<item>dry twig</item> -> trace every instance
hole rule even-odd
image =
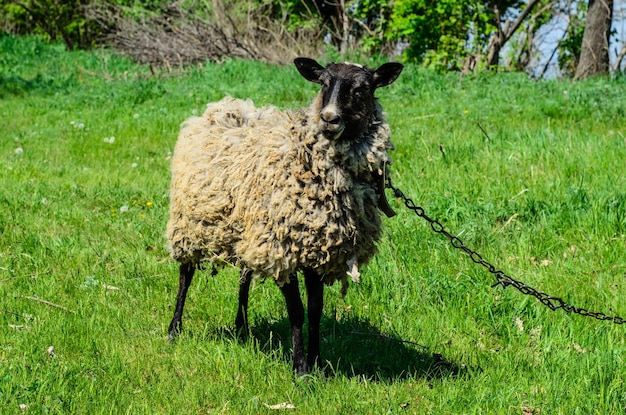
[[[19,298],[20,298],[41,303],[55,308],[58,308],[72,314],[75,312],[71,310],[64,306],[53,303],[49,301],[45,300],[32,296],[26,296],[20,295]]]
[[[112,5],[93,4],[85,8],[86,15],[100,24],[108,34],[105,40],[122,53],[141,63],[172,69],[186,65],[208,61],[220,61],[226,58],[243,58],[281,64],[290,63],[294,57],[301,55],[315,56],[319,54],[316,49],[322,42],[323,33],[314,28],[290,33],[277,21],[273,21],[256,9],[249,10],[249,16],[238,17],[236,12],[231,13],[228,4],[222,0],[213,0],[213,22],[208,22],[197,15],[196,10],[183,7],[177,3],[170,4],[167,9],[158,14],[141,20],[127,16],[123,7]]]

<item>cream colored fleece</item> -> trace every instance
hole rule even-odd
[[[358,279],[358,266],[366,263],[376,251],[375,243],[380,238],[382,225],[377,203],[376,184],[372,176],[373,171],[382,172],[390,162],[387,151],[392,148],[388,126],[378,105],[368,133],[357,141],[350,142],[326,138],[320,131],[319,111],[321,100],[319,95],[309,108],[293,113],[280,111],[274,107],[255,108],[252,102],[228,97],[209,105],[202,116],[189,118],[183,125],[173,154],[170,211],[170,219],[166,231],[171,256],[180,263],[199,262],[227,263],[252,272],[255,277],[274,277],[280,286],[299,270],[306,267],[314,268],[328,285],[340,280],[346,290],[349,274]]]

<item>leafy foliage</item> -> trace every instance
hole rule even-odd
[[[383,19],[367,19],[366,23],[371,21],[376,25],[371,35],[366,35],[364,41],[367,47],[380,45],[382,39],[403,45],[403,55],[406,61],[425,64],[425,66],[441,70],[460,70],[467,57],[485,54],[491,36],[499,26],[501,17],[511,8],[519,7],[520,1],[507,1],[497,2],[472,0],[445,0],[441,1],[423,0],[397,0],[392,5],[384,1],[378,2],[370,0],[357,8],[357,18],[369,17],[376,9]]]
[[[401,58],[405,61],[442,71],[462,71],[466,73],[499,66],[509,70],[523,71],[536,64],[543,37],[558,20],[568,22],[568,27],[553,55],[558,54],[558,64],[563,74],[572,74],[578,62],[587,2],[558,2],[547,0],[336,0],[178,0],[174,2],[158,0],[0,0],[0,31],[21,34],[29,33],[42,34],[52,41],[61,40],[69,50],[92,47],[99,43],[114,47],[140,62],[169,67],[192,64],[229,57],[243,57],[279,63],[289,63],[298,53],[316,56],[337,56],[340,60],[355,56],[376,59]],[[508,46],[506,59],[500,59],[505,42]],[[522,24],[510,24],[523,15]],[[521,13],[523,9],[532,10],[530,14]]]
[[[392,31],[391,38],[401,36],[406,38],[410,45],[405,52],[409,61],[426,61],[426,65],[441,69],[459,69],[459,64],[469,51],[465,47],[470,35],[468,28],[476,14],[472,13],[472,2],[445,1],[428,1],[414,2],[406,0],[400,0],[394,10],[393,19],[391,25]]]
[[[3,0],[2,7],[7,13],[4,21],[13,24],[17,33],[45,33],[52,40],[61,39],[69,49],[90,47],[98,39],[116,29],[112,19],[99,26],[85,16],[85,11],[94,7],[121,6],[123,17],[134,19],[140,28],[146,17],[155,13],[163,16],[163,21],[172,22],[185,15],[189,24],[195,19],[214,22],[228,32],[236,31],[242,34],[256,30],[249,24],[256,21],[279,42],[289,37],[295,38],[303,31],[310,33],[314,30],[319,34],[315,40],[310,36],[303,40],[312,43],[327,41],[329,50],[336,49],[341,56],[352,50],[361,50],[368,54],[389,56],[402,50],[405,61],[422,63],[429,67],[445,70],[459,70],[468,56],[484,54],[491,35],[499,24],[496,10],[503,14],[510,8],[519,7],[520,1],[434,0],[370,0],[332,3],[320,0],[256,0],[252,1],[226,0],[209,2],[181,0],[172,4],[157,0],[107,0],[97,3],[86,0],[73,0],[67,3],[56,0]],[[281,25],[288,34],[282,34],[267,22]],[[150,22],[148,26],[164,26]],[[164,27],[165,32],[171,32],[170,28]],[[257,38],[263,38],[260,32]]]
[[[90,0],[26,0],[22,1],[2,0],[0,4],[0,10],[5,13],[4,21],[10,23],[16,33],[36,33],[45,35],[52,41],[62,40],[69,50],[80,48],[84,49],[92,47],[100,33],[95,22],[87,20],[81,10]]]

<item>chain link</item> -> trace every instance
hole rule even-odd
[[[386,186],[394,192],[395,197],[402,199],[406,207],[411,210],[418,216],[428,222],[435,233],[443,235],[449,240],[453,247],[466,253],[474,263],[478,264],[486,268],[489,272],[495,276],[496,280],[492,287],[500,286],[504,289],[510,286],[514,287],[523,294],[534,297],[544,305],[553,311],[560,309],[566,312],[588,317],[594,318],[601,321],[610,321],[616,324],[626,324],[626,319],[617,316],[613,316],[600,312],[593,312],[583,308],[576,307],[567,303],[562,299],[539,291],[529,286],[524,283],[509,276],[484,259],[480,254],[467,247],[460,238],[449,233],[439,221],[431,218],[427,215],[422,207],[416,205],[412,199],[408,197],[399,189],[393,186],[388,176]]]

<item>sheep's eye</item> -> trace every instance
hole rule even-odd
[[[367,87],[363,85],[359,86],[357,86],[353,88],[353,92],[360,95],[366,93],[367,91]]]

